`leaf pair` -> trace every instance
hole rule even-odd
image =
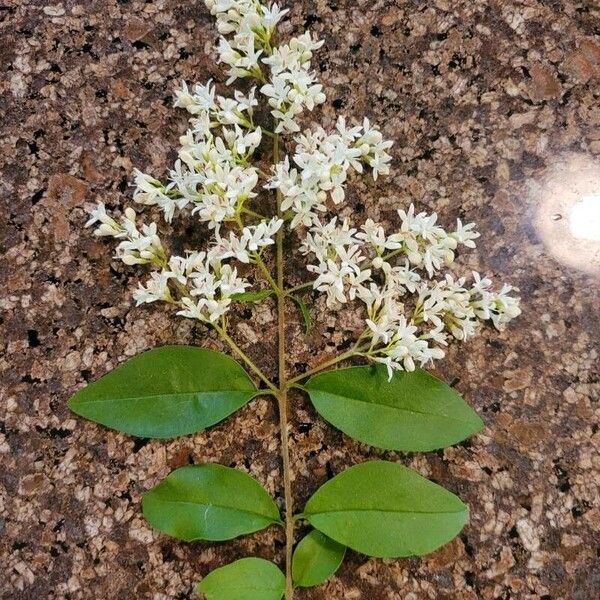
[[[198,584],[197,589],[205,596],[206,600],[280,600],[285,592],[285,576],[277,566],[266,560],[254,557],[249,557],[234,562],[211,572]],[[292,573],[295,585],[303,587],[315,586],[326,580],[336,571],[344,557],[345,548],[317,531],[313,531],[300,542],[294,554]]]
[[[345,470],[318,489],[308,502],[301,517],[315,528],[298,545],[293,556],[292,573],[295,586],[314,586],[326,580],[339,567],[347,547],[371,556],[390,557],[429,553],[458,534],[468,517],[468,509],[456,496],[399,464],[374,460]],[[74,395],[69,404],[74,412],[120,431],[144,437],[166,438],[192,433],[215,424],[261,393],[247,374],[235,361],[223,354],[195,347],[171,346],[152,350],[132,359]],[[397,373],[389,382],[384,367],[353,367],[317,375],[304,386],[318,412],[328,421],[355,439],[381,448],[410,451],[435,449],[456,443],[481,428],[482,421],[451,388],[425,372]],[[226,540],[281,523],[278,508],[267,492],[248,474],[215,464],[179,468],[143,497],[143,512],[150,523],[159,530],[182,540]],[[212,572],[199,585],[209,600],[279,600],[284,593],[285,579],[277,567],[262,559],[247,558]]]
[[[168,346],[149,351],[131,359],[94,383],[77,392],[69,401],[70,408],[79,415],[117,430],[141,437],[166,438],[194,433],[221,421],[261,393],[241,366],[227,355],[202,348],[185,346]],[[353,438],[380,448],[407,451],[426,451],[444,447],[459,442],[482,428],[483,422],[454,390],[425,371],[399,372],[389,382],[385,368],[362,366],[326,372],[310,379],[305,387],[316,409],[323,418]]]
[[[370,461],[349,468],[321,486],[308,501],[303,513],[296,517],[305,519],[316,529],[301,541],[294,554],[292,572],[295,584],[299,586],[317,585],[328,578],[339,567],[346,547],[374,557],[396,557],[427,554],[446,543],[459,533],[468,518],[468,509],[457,496],[402,465],[384,461]],[[281,523],[277,506],[260,484],[243,472],[216,464],[181,467],[144,495],[142,504],[144,515],[155,528],[174,537],[187,541],[202,540],[223,541]]]

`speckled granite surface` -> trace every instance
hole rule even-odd
[[[317,62],[330,102],[314,119],[331,125],[336,107],[353,119],[368,115],[394,140],[394,173],[373,186],[358,182],[342,215],[395,222],[395,207],[410,203],[440,212],[447,225],[458,216],[478,222],[484,234],[477,251],[462,256],[459,262],[520,286],[525,314],[501,336],[490,330],[467,346],[453,349],[437,371],[476,407],[488,426],[482,434],[445,452],[406,456],[379,452],[353,442],[321,423],[303,398],[293,395],[293,463],[298,507],[329,476],[356,462],[378,456],[401,460],[456,492],[471,505],[471,522],[457,541],[424,559],[379,561],[351,553],[338,574],[324,587],[297,593],[298,599],[594,599],[600,597],[600,530],[598,430],[599,242],[572,237],[569,208],[584,195],[600,200],[600,9],[596,0],[316,0],[295,0],[283,33],[312,29],[327,40]],[[193,598],[192,583],[217,565],[252,553],[282,561],[282,540],[273,529],[231,544],[179,544],[151,531],[140,518],[139,495],[176,466],[209,460],[246,467],[275,494],[280,493],[276,414],[270,400],[258,399],[212,431],[169,442],[135,440],[73,418],[65,401],[79,387],[142,349],[173,342],[220,346],[203,327],[171,318],[163,308],[131,308],[129,290],[135,285],[135,273],[111,261],[109,247],[82,233],[85,206],[101,199],[117,209],[129,200],[128,181],[133,165],[163,175],[186,116],[170,108],[172,87],[178,80],[224,79],[210,52],[216,31],[201,2],[104,0],[75,1],[7,0],[0,2],[2,149],[1,289],[0,532],[1,597],[6,599]],[[313,310],[318,325],[307,340],[294,313],[290,312],[291,369],[324,359],[358,331],[355,313],[325,316],[320,301]],[[233,329],[240,344],[271,374],[275,370],[271,306],[237,312]],[[287,271],[290,283],[302,281],[301,265],[290,262]]]

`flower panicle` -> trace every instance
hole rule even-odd
[[[391,377],[395,370],[411,370],[443,357],[450,339],[466,340],[475,335],[482,322],[489,321],[499,329],[521,313],[516,289],[506,285],[495,291],[490,279],[475,272],[467,279],[445,271],[454,264],[458,248],[473,249],[480,235],[473,224],[457,220],[455,229],[448,231],[439,224],[437,213],[417,212],[414,206],[398,210],[399,225],[391,233],[371,218],[358,227],[334,215],[345,199],[350,179],[368,174],[374,180],[390,172],[392,144],[367,117],[355,125],[339,115],[332,132],[321,127],[303,129],[301,116],[327,100],[311,64],[313,56],[324,44],[308,31],[274,47],[274,31],[288,11],[275,3],[267,5],[257,0],[204,0],[215,19],[220,36],[216,51],[228,70],[228,85],[240,78],[254,78],[257,84],[245,93],[235,90],[232,98],[218,94],[214,82],[183,84],[175,91],[175,105],[189,112],[189,128],[180,139],[181,148],[165,182],[135,169],[133,199],[139,205],[157,207],[168,224],[184,212],[207,226],[213,237],[206,250],[170,256],[161,241],[156,223],[138,225],[135,211],[128,207],[120,220],[110,216],[102,203],[92,210],[87,226],[96,225],[95,235],[117,239],[116,257],[128,265],[147,265],[155,270],[133,295],[137,305],[160,301],[175,305],[178,315],[214,324],[224,319],[236,298],[251,286],[247,265],[270,276],[262,257],[284,226],[301,237],[300,253],[311,258],[307,268],[313,276],[312,289],[325,294],[326,305],[333,309],[350,302],[361,302],[365,311],[365,333],[360,337],[358,354],[386,366]],[[285,137],[288,152],[266,173],[251,164],[265,137]],[[282,217],[263,217],[250,208],[255,199],[266,190],[278,190]],[[261,95],[266,102],[274,123],[270,131],[255,122]]]

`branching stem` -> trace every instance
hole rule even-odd
[[[287,382],[289,387],[296,386],[297,383],[304,379],[319,373],[324,370],[343,361],[359,355],[363,352],[355,347],[351,350],[341,354],[327,361],[320,364],[314,368],[291,379]]]
[[[215,323],[212,324],[214,328],[229,345],[231,348],[266,385],[272,392],[277,392],[277,389],[261,370],[243,351],[227,333],[224,328]]]
[[[291,474],[289,452],[287,396],[288,392],[288,386],[286,368],[285,341],[285,302],[286,296],[284,290],[283,228],[279,228],[276,238],[276,261],[278,332],[278,367],[279,381],[278,402],[281,440],[281,450],[285,509],[285,532],[286,536],[285,553],[286,588],[285,595],[286,600],[292,600],[294,592],[291,571],[294,534],[293,503],[291,485]],[[273,139],[273,163],[279,163],[279,138],[277,134]],[[277,189],[277,215],[281,218],[281,192]]]
[[[281,290],[278,282],[273,279],[271,273],[259,254],[256,254],[255,257],[256,263],[259,268],[276,294],[279,295],[281,292]]]
[[[284,230],[283,226],[276,234],[276,272],[274,277],[258,252],[251,256],[277,296],[278,366],[278,386],[274,385],[257,365],[248,357],[228,334],[224,324],[213,323],[215,329],[237,354],[268,388],[268,393],[277,397],[279,417],[284,502],[285,552],[285,600],[293,600],[294,592],[292,577],[292,559],[294,540],[294,528],[295,520],[293,512],[292,479],[289,446],[288,417],[288,393],[290,389],[302,389],[301,381],[334,365],[355,356],[362,355],[365,349],[360,346],[365,334],[361,335],[354,346],[350,350],[322,363],[313,369],[289,379],[286,372],[285,309],[285,300],[295,292],[312,286],[312,283],[302,284],[288,289],[284,287]],[[280,159],[279,134],[274,134],[273,139],[273,162],[278,163]],[[282,218],[281,204],[282,200],[281,191],[276,189],[277,217]],[[244,207],[241,212],[257,218],[261,216]],[[238,225],[243,229],[243,223],[240,214],[237,219]]]

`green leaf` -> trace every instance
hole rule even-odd
[[[385,367],[378,365],[346,368],[320,374],[310,379],[305,386],[316,409],[323,418],[348,435],[360,441],[380,448],[404,451],[427,451],[444,447],[457,443],[483,428],[483,422],[475,412],[452,388],[420,368],[414,372],[396,371],[390,382]]]
[[[242,292],[244,293],[235,294],[231,297],[233,301],[252,302],[259,302],[269,297],[275,293],[273,289],[263,289],[258,291]]]
[[[279,511],[274,501],[259,483],[244,472],[216,464],[179,467],[154,488],[143,495],[142,507],[144,516],[153,527],[173,537],[186,541],[202,539],[216,541],[226,540],[266,528],[272,524],[280,522]]]
[[[197,590],[205,596],[206,600],[279,600],[283,597],[285,590],[285,577],[277,566],[266,560],[252,557],[239,560],[211,572],[198,584]]]
[[[312,326],[312,321],[310,313],[308,308],[306,304],[303,299],[297,296],[291,296],[293,301],[297,304],[299,308],[303,318],[305,329],[305,334],[309,336]]]
[[[295,586],[308,587],[316,586],[324,582],[334,574],[342,563],[347,548],[318,531],[313,530],[300,541],[293,554],[292,569],[292,575]]]
[[[302,515],[311,525],[336,541],[357,551],[374,557],[397,557],[426,554],[445,544],[458,534],[468,519],[468,508],[457,496],[399,464],[383,461],[371,461],[351,467],[324,484],[309,500]]]
[[[187,346],[164,346],[141,354],[127,361],[100,379],[77,392],[69,401],[69,408],[79,415],[108,427],[136,436],[154,438],[167,438],[197,432],[220,421],[240,408],[258,393],[256,386],[241,366],[225,354],[202,348]]]

